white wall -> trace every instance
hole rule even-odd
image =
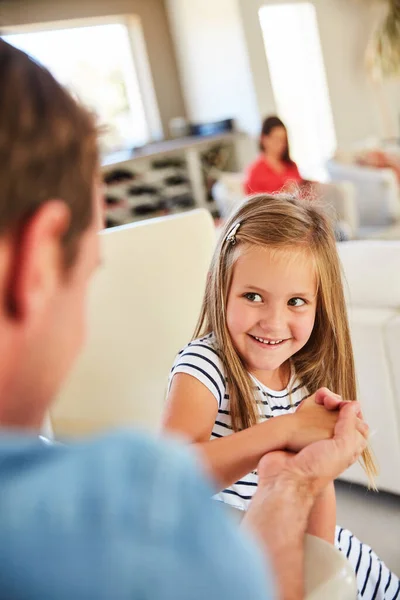
[[[166,0],[188,117],[194,121],[205,121],[234,116],[242,129],[257,136],[262,117],[276,111],[258,16],[259,8],[268,3],[288,2],[288,0]],[[345,147],[371,136],[386,137],[399,135],[400,86],[398,82],[377,87],[369,80],[365,67],[365,49],[383,5],[351,0],[310,0],[315,4],[338,145]]]
[[[370,136],[386,137],[399,135],[400,91],[399,83],[375,87],[369,79],[365,67],[365,50],[372,31],[378,20],[378,9],[365,2],[356,2],[352,0],[311,0],[316,7],[319,29],[338,144],[342,146],[346,146]],[[239,5],[260,115],[264,115],[276,111],[271,85],[268,76],[268,69],[258,17],[259,8],[269,3],[287,2],[287,0],[239,0]],[[290,49],[290,38],[287,45]],[[294,2],[301,0],[290,0]]]
[[[214,121],[230,117],[235,117],[239,129],[257,136],[260,125],[260,115],[258,110],[237,0],[167,0],[166,4],[171,26],[172,36],[175,43],[176,53],[182,88],[188,118],[193,122],[201,122]],[[245,150],[245,162],[249,162],[256,152],[256,145],[252,140]]]

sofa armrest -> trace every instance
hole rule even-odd
[[[356,238],[359,225],[359,216],[356,201],[356,192],[354,184],[348,181],[341,181],[333,183],[321,183],[317,185],[317,190],[323,201],[334,213],[333,217],[335,221],[345,223],[349,228],[351,238]]]
[[[363,226],[387,226],[400,217],[400,205],[399,184],[395,173],[390,169],[378,169],[356,165],[343,164],[334,160],[327,161],[327,169],[332,181],[336,182],[341,181],[350,181],[355,186],[356,196],[356,203],[358,208],[360,223]]]

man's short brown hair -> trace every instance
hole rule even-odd
[[[81,106],[54,78],[46,69],[22,52],[0,38],[0,235],[19,228],[45,201],[57,199],[64,201],[70,209],[70,224],[64,238],[65,250],[65,261],[68,266],[73,262],[79,237],[91,222],[93,211],[93,184],[98,164],[97,129],[93,115]]]

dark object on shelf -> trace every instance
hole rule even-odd
[[[204,151],[200,155],[202,167],[204,184],[206,189],[208,202],[213,202],[212,189],[218,178],[220,172],[226,170],[229,166],[229,161],[232,155],[232,144],[228,143],[218,143],[213,145]]]
[[[135,178],[135,174],[133,172],[126,169],[114,169],[104,175],[103,180],[105,184],[110,185],[116,183],[120,183],[131,180]]]
[[[170,204],[176,207],[187,208],[194,206],[195,204],[194,198],[189,194],[181,194],[183,195],[176,196],[170,199]]]
[[[143,185],[137,185],[133,186],[128,189],[127,193],[132,196],[138,196],[148,194],[156,194],[160,193],[158,187],[149,185],[141,184]]]
[[[188,183],[188,178],[182,175],[178,174],[167,177],[167,178],[164,179],[164,184],[168,186],[173,186],[177,185],[186,184]]]
[[[121,202],[120,198],[118,198],[111,196],[108,195],[105,197],[105,201],[106,205],[111,206],[113,206],[118,204]]]
[[[161,158],[163,159],[158,159],[154,160],[151,164],[152,169],[178,168],[182,168],[185,166],[185,162],[183,159],[177,158]]]
[[[224,120],[208,123],[190,124],[190,134],[194,136],[202,136],[215,135],[221,133],[230,132],[234,131],[234,119],[230,118]]]
[[[200,154],[203,169],[208,170],[212,168],[216,168],[221,171],[226,167],[228,161],[231,154],[232,150],[230,146],[222,143],[213,144],[213,145],[204,151]]]
[[[134,216],[145,216],[153,213],[158,211],[159,209],[158,204],[141,204],[131,209],[131,214]]]
[[[163,210],[167,210],[168,208],[168,202],[164,199],[162,199],[158,202],[157,206],[158,210],[162,211]]]
[[[119,222],[109,217],[108,216],[105,220],[105,227],[108,228],[115,227],[121,225]]]

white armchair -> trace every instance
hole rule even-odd
[[[353,184],[355,191],[355,202],[358,212],[361,231],[360,238],[364,232],[368,233],[372,230],[387,227],[400,218],[400,189],[395,173],[390,169],[377,169],[350,163],[340,162],[332,159],[327,162],[327,169],[332,182],[348,181]]]
[[[358,213],[355,202],[354,186],[350,183],[345,181],[341,181],[336,183],[318,183],[315,187],[315,192],[318,198],[321,198],[328,210],[332,211],[332,218],[338,223],[348,236],[352,239],[356,237],[359,225]],[[223,172],[218,181],[213,185],[212,194],[220,214],[223,219],[227,218],[232,210],[244,199],[244,176],[242,173],[228,172]]]
[[[235,207],[242,202],[245,196],[244,189],[244,176],[242,173],[230,172],[222,172],[218,180],[214,185],[212,189],[212,195],[222,219],[226,219]]]

